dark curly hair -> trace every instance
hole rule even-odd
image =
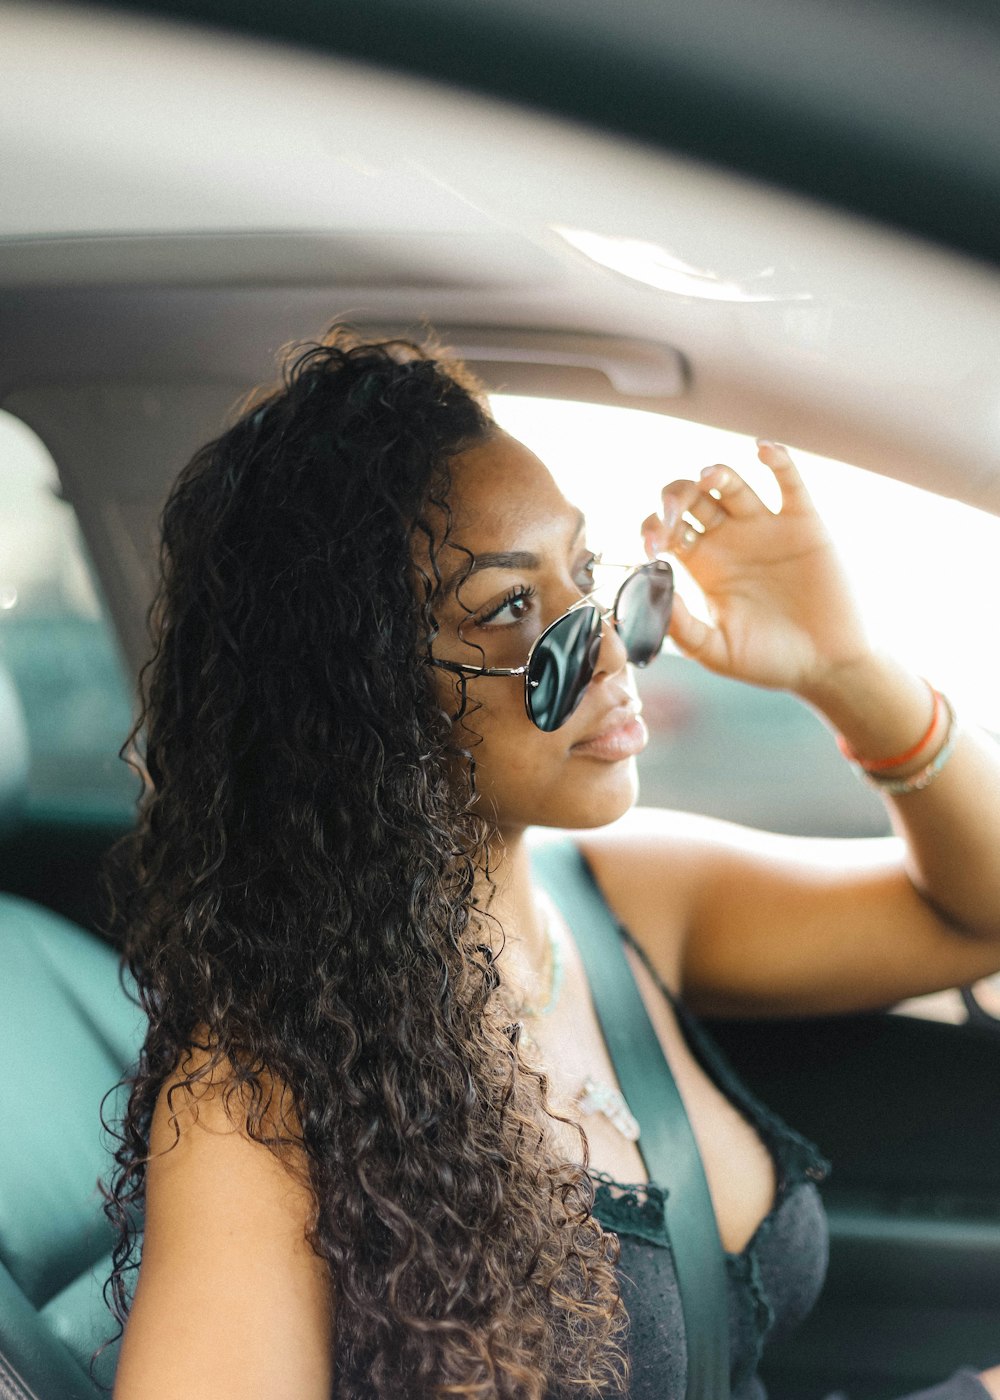
[[[524,1063],[502,1007],[489,912],[474,904],[477,873],[489,878],[489,824],[474,811],[476,784],[464,685],[456,681],[457,710],[444,709],[425,659],[437,631],[433,610],[442,578],[436,561],[451,528],[449,459],[497,432],[482,383],[439,346],[400,339],[367,343],[353,326],[335,325],[321,341],[289,350],[278,385],[255,390],[227,431],[198,452],[174,484],[162,516],[161,584],[150,615],[155,652],[140,674],[142,712],[126,747],[145,776],[139,823],[112,863],[113,925],[149,1024],[134,1073],[103,1206],[118,1238],[105,1291],[122,1335],[130,1304],[127,1277],[136,1271],[151,1120],[160,1090],[173,1074],[182,1089],[223,1068],[230,1118],[277,1154],[291,1138],[271,1131],[267,1111],[274,1082],[290,1091],[315,1204],[306,1238],[330,1268],[336,1307],[335,1379],[338,1397],[524,1397],[625,1393],[627,1320],[614,1272],[620,1244],[595,1221],[586,1137],[578,1127],[583,1166],[560,1160],[543,1128],[548,1109],[546,1076]],[[415,565],[417,542],[430,551],[430,571]],[[192,1044],[209,1057],[191,1070]]]

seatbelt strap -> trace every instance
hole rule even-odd
[[[641,1129],[637,1146],[651,1180],[666,1188],[666,1219],[684,1316],[688,1359],[686,1400],[727,1400],[730,1394],[728,1293],[723,1250],[702,1161],[684,1104],[626,957],[621,933],[582,854],[571,838],[541,842],[529,851],[533,871],[569,924],[585,966],[597,1015],[623,1094]]]

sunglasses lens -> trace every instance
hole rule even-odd
[[[640,569],[627,580],[619,594],[615,613],[619,634],[627,651],[629,662],[643,668],[659,653],[669,626],[673,600],[674,584],[672,567],[665,561],[654,561]]]
[[[600,613],[595,607],[580,607],[557,621],[538,642],[527,673],[529,714],[537,727],[548,732],[558,729],[574,711],[594,673],[601,642]]]
[[[537,727],[548,733],[560,727],[574,712],[594,674],[601,645],[601,612],[594,606],[576,608],[552,625],[538,641],[527,672],[529,714]],[[626,649],[629,662],[642,668],[658,654],[669,626],[673,597],[673,571],[667,561],[654,561],[635,572],[619,592],[615,613],[617,629]]]

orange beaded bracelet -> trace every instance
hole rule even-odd
[[[933,698],[933,710],[930,723],[926,731],[917,743],[903,753],[887,759],[871,761],[865,761],[859,758],[839,734],[837,737],[838,746],[844,757],[861,768],[867,773],[877,773],[891,770],[902,766],[918,756],[930,743],[938,725],[942,703],[942,696],[927,679],[922,677],[930,690]]]

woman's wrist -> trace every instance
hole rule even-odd
[[[946,741],[951,721],[949,707],[938,699],[929,683],[892,657],[874,652],[834,668],[818,681],[799,691],[800,697],[819,712],[840,737],[842,749],[862,768],[870,767],[879,777],[905,780],[925,769]]]

